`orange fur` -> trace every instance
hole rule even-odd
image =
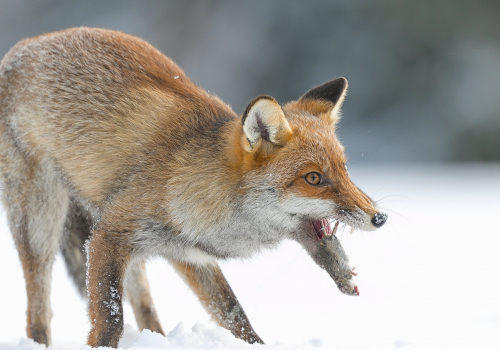
[[[216,259],[246,257],[262,249],[273,247],[286,238],[298,240],[312,256],[317,253],[317,239],[311,223],[333,215],[363,229],[371,229],[370,221],[378,212],[373,202],[350,181],[345,165],[344,149],[334,133],[340,107],[346,94],[347,80],[340,78],[311,90],[299,100],[282,106],[270,96],[261,96],[252,101],[241,118],[219,99],[194,84],[174,62],[147,43],[131,35],[100,29],[74,28],[21,41],[7,54],[0,65],[0,173],[4,188],[3,199],[24,269],[28,296],[28,336],[41,343],[50,344],[50,270],[59,242],[66,242],[64,235],[77,235],[77,243],[92,236],[88,245],[88,289],[91,326],[88,342],[91,346],[117,346],[123,327],[122,303],[124,292],[129,296],[140,328],[147,328],[163,333],[151,299],[142,261],[150,255],[165,256],[191,287],[212,317],[236,336],[251,343],[262,341],[255,332],[216,263]],[[326,179],[319,187],[308,184],[305,175],[313,170]],[[83,268],[68,256],[81,277]],[[332,249],[319,257],[338,254]],[[33,280],[40,271],[40,281]],[[329,256],[327,261],[339,261]]]

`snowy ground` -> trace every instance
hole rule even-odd
[[[191,293],[166,262],[159,260],[151,261],[147,267],[153,295],[163,327],[170,335],[166,338],[147,331],[138,334],[130,305],[125,310],[126,331],[120,347],[135,349],[152,348],[175,349],[386,349],[500,349],[500,172],[500,165],[439,166],[435,165],[396,165],[382,167],[352,166],[349,172],[358,186],[381,201],[381,207],[389,209],[389,220],[385,227],[373,233],[339,233],[346,251],[359,274],[356,280],[361,293],[360,297],[349,297],[341,294],[325,272],[315,265],[297,244],[288,241],[275,251],[267,251],[247,261],[231,261],[220,264],[256,330],[268,346],[251,346],[233,338],[230,333],[214,325]],[[0,219],[0,313],[0,349],[32,350],[44,348],[27,340],[24,334],[26,299],[20,264],[2,212]],[[84,304],[77,295],[59,257],[56,263],[53,276],[52,308],[55,314],[52,323],[53,349],[83,349],[88,328]]]

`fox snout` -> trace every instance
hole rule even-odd
[[[352,183],[347,174],[343,180],[343,186],[339,186],[335,192],[333,199],[337,206],[336,213],[338,218],[351,226],[362,230],[371,231],[381,227],[387,222],[388,215],[382,212],[380,212],[375,201],[374,201],[365,193]]]

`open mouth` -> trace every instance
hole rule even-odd
[[[312,221],[312,224],[317,236],[318,240],[322,240],[326,235],[328,237],[336,234],[339,225],[339,221],[336,221],[332,219],[324,218],[320,220],[316,220]],[[332,229],[332,225],[333,221],[335,221],[335,224]]]

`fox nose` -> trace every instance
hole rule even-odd
[[[371,220],[372,224],[378,228],[384,225],[387,220],[387,214],[383,213],[376,213],[372,218]]]

